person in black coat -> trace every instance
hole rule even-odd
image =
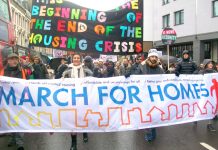
[[[49,79],[49,76],[48,71],[46,67],[42,62],[39,56],[34,56],[34,61],[33,65],[32,65],[34,69],[33,73],[34,77],[34,79]]]
[[[61,59],[61,64],[59,66],[55,75],[55,79],[60,79],[61,78],[63,73],[68,67],[66,64],[66,60],[64,59],[65,58]]]
[[[175,71],[175,75],[178,76],[181,74],[193,74],[195,73],[197,69],[197,65],[192,61],[191,61],[189,52],[188,50],[184,50],[183,53],[182,61],[177,64]]]

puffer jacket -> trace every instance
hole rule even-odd
[[[197,65],[192,61],[189,59],[183,59],[182,61],[177,64],[175,71],[176,72],[180,74],[191,74],[195,73],[197,69]]]

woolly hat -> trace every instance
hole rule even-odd
[[[85,62],[93,62],[92,57],[90,56],[86,56],[84,59]]]
[[[26,60],[26,56],[22,56],[19,58],[23,58],[21,59]]]
[[[182,54],[182,55],[187,54],[189,55],[189,51],[188,50],[184,50]]]
[[[12,54],[9,54],[7,58],[9,59],[12,58],[18,58],[20,57],[16,54],[14,53],[10,53]]]
[[[157,49],[150,49],[148,53],[148,57],[153,56],[159,57]]]

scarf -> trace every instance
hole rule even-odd
[[[71,77],[72,78],[84,78],[85,77],[84,70],[82,65],[78,66],[72,66]]]

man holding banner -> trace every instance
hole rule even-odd
[[[143,74],[164,74],[164,73],[163,69],[159,66],[158,57],[158,53],[156,49],[150,49],[148,53],[148,57],[145,61],[145,64],[143,66]],[[149,142],[155,140],[156,136],[156,129],[154,128],[150,128],[152,129],[146,129],[146,133],[145,140]]]
[[[1,69],[0,72],[0,76],[6,76],[16,78],[27,79],[26,71],[23,69],[19,63],[19,58],[17,54],[13,53],[9,55],[8,55],[6,67]],[[8,147],[10,147],[16,145],[18,146],[17,150],[24,150],[24,146],[23,148],[24,142],[24,138],[23,140],[24,134],[22,133],[11,133],[11,137],[9,143],[8,142]]]

